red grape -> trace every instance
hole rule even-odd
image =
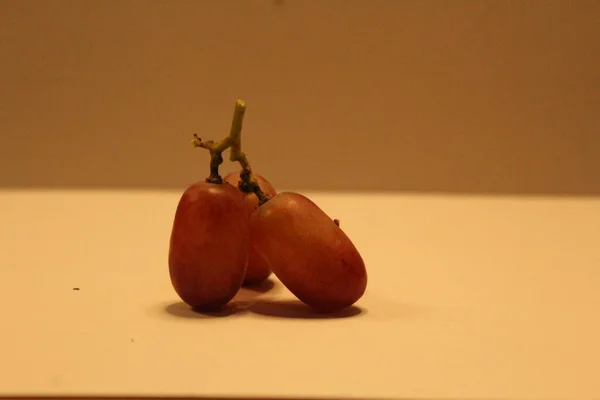
[[[271,271],[263,257],[255,251],[253,245],[250,248],[246,275],[244,281],[244,285],[256,285],[262,282],[270,276]],[[273,186],[261,175],[254,173],[253,174],[261,189],[268,197],[274,197],[277,193]],[[247,206],[251,212],[255,211],[259,205],[258,197],[253,193],[247,193],[245,196]],[[240,175],[241,171],[231,173],[224,178],[224,181],[236,187],[237,187],[240,180]],[[250,240],[252,241],[252,236]]]
[[[194,308],[201,310],[212,310],[217,309],[229,302],[238,292],[245,276],[249,249],[249,219],[251,214],[242,193],[237,189],[227,184],[215,184],[202,181],[188,187],[181,197],[176,210],[171,234],[168,260],[171,282],[176,292],[183,301]]]
[[[360,299],[366,290],[367,274],[364,261],[354,245],[340,227],[313,202],[303,195],[289,192],[283,192],[275,196],[254,212],[251,218],[251,245],[255,251],[263,257],[272,271],[295,296],[308,305],[319,311],[335,311],[350,306]]]

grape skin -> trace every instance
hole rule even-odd
[[[273,272],[290,291],[303,302],[317,310],[326,312],[339,310],[351,306],[363,296],[367,283],[367,274],[364,262],[357,249],[340,227],[313,202],[301,194],[288,192],[284,192],[277,195],[259,208],[251,217],[251,247],[265,259]]]
[[[249,224],[250,212],[240,191],[227,184],[215,184],[202,181],[188,187],[181,197],[176,210],[171,234],[168,259],[171,282],[178,295],[186,303],[197,310],[212,310],[217,309],[228,303],[238,292],[242,284],[246,271],[250,243],[249,238]]]

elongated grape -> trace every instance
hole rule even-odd
[[[301,194],[288,192],[283,192],[275,196],[252,214],[251,221],[252,248],[265,259],[269,267],[287,288],[301,301],[319,311],[335,311],[352,305],[362,297],[366,289],[367,281],[367,273],[363,259],[352,242],[339,226],[322,210],[313,202]]]
[[[246,275],[243,284],[247,286],[257,285],[265,280],[271,275],[271,271],[263,257],[255,251],[253,246],[250,246],[248,265]],[[253,175],[257,181],[261,189],[267,196],[272,197],[276,195],[277,193],[274,187],[264,177],[259,174],[254,173]],[[259,205],[259,201],[256,195],[252,193],[247,193],[245,196],[246,204],[251,212],[255,211]],[[224,178],[224,181],[236,187],[237,187],[240,180],[240,175],[241,171],[237,171],[231,173]],[[252,236],[250,240],[252,241]]]
[[[249,219],[251,214],[245,202],[245,197],[240,191],[228,184],[216,184],[204,182],[198,182],[185,190],[177,206],[170,239],[169,256],[169,269],[172,285],[179,296],[185,303],[199,310],[215,310],[228,303],[238,292],[242,284],[246,271],[249,248]]]

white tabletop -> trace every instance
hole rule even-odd
[[[0,315],[3,320],[0,336],[0,395],[54,395],[336,397],[378,398],[583,399],[600,398],[600,198],[542,198],[306,193],[343,226],[365,259],[369,274],[369,289],[356,308],[334,318],[314,318],[276,279],[270,291],[258,292],[243,289],[228,311],[216,316],[197,315],[181,304],[170,284],[167,265],[168,242],[173,215],[180,192],[136,191],[6,191],[0,192]]]

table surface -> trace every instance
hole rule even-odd
[[[303,308],[277,279],[257,290],[242,289],[230,307],[218,315],[195,314],[181,303],[170,285],[166,260],[171,223],[180,192],[142,191],[5,191],[0,192],[0,315],[3,319],[0,335],[0,395],[188,396],[341,397],[373,398],[600,399],[600,198],[567,198],[367,194],[305,193],[341,224],[363,255],[369,272],[369,288],[355,308],[326,319]]]

